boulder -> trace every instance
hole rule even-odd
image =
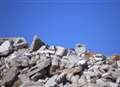
[[[8,41],[3,42],[0,46],[0,56],[6,56],[13,51],[13,47],[12,42]]]
[[[36,34],[33,38],[32,44],[31,47],[31,51],[36,51],[42,46],[46,44],[42,41],[41,40]]]

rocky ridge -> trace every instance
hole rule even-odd
[[[93,52],[89,51],[85,45],[77,43],[74,48],[71,49],[60,46],[48,45],[42,41],[39,37],[35,35],[33,38],[32,44],[29,48],[27,41],[22,37],[14,38],[0,38],[0,87],[120,87],[120,55],[113,55],[109,57],[97,52]]]

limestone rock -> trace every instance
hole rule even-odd
[[[3,42],[0,46],[0,56],[6,56],[13,51],[13,47],[11,42],[10,41],[7,41]]]
[[[39,37],[36,35],[33,37],[32,46],[31,44],[31,49],[32,51],[36,51],[43,45],[45,45],[45,43],[41,41]]]
[[[10,68],[6,74],[5,78],[3,79],[2,84],[6,86],[7,87],[11,87],[16,79],[17,79],[18,72],[17,67],[13,67],[11,68]]]

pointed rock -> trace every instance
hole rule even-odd
[[[31,47],[31,51],[36,51],[43,45],[44,45],[46,44],[42,41],[40,39],[36,34],[33,38],[32,44]]]

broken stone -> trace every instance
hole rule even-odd
[[[16,38],[16,40],[14,42],[13,46],[17,49],[27,48],[28,46],[28,44],[26,40],[24,39],[26,38],[20,37]]]
[[[86,46],[82,44],[79,44],[79,43],[75,45],[75,50],[78,56],[79,54],[79,57],[82,53],[86,52]]]
[[[120,70],[120,59],[118,62],[117,60],[117,65]]]
[[[0,46],[0,56],[6,56],[13,51],[13,47],[11,42],[10,41],[7,41],[3,42]]]
[[[38,64],[35,66],[31,68],[30,69],[27,74],[27,76],[30,76],[36,73],[49,66],[50,64],[50,59],[47,59],[43,61],[39,64]]]
[[[29,63],[28,62],[29,58],[25,56],[21,57],[23,58],[16,58],[11,60],[10,64],[11,66],[15,66],[19,67],[20,66],[24,67],[28,66]]]
[[[46,87],[57,87],[57,84],[55,80],[57,79],[58,75],[55,75],[53,76],[49,79],[47,81],[45,85],[43,86]]]
[[[78,65],[82,65],[86,64],[87,60],[84,58],[80,57],[78,63]]]
[[[11,87],[16,79],[17,79],[18,72],[17,67],[13,67],[11,68],[10,68],[6,74],[5,78],[3,79],[2,84],[6,86],[7,87]]]
[[[87,81],[85,76],[83,75],[82,74],[78,81],[79,87],[82,87],[87,84]]]
[[[33,39],[31,47],[31,51],[36,51],[42,46],[46,44],[42,41],[40,39],[36,34],[33,38]]]
[[[106,58],[103,54],[99,53],[97,53],[93,55],[94,59],[97,61],[102,61],[103,59],[107,59]]]
[[[56,47],[56,51],[55,55],[62,56],[63,56],[65,52],[65,48],[60,46],[58,46]]]
[[[30,82],[29,76],[28,78],[25,74],[21,74],[18,76],[21,82],[24,83]]]
[[[61,60],[61,64],[66,68],[71,68],[77,66],[79,63],[79,57],[75,55],[70,55],[72,56],[63,56],[63,58]]]

